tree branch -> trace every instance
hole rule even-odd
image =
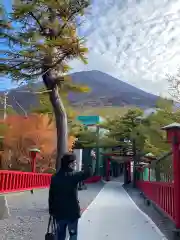
[[[176,75],[175,76],[167,75],[167,79],[170,85],[169,91],[168,92],[170,95],[172,97],[177,101],[179,102],[180,100],[180,69],[178,69],[178,71]]]
[[[30,16],[32,16],[32,17],[36,22],[39,26],[42,32],[44,32],[44,28],[41,24],[40,22],[35,15],[31,12],[30,11]]]
[[[65,55],[63,56],[52,65],[50,67],[49,66],[47,70],[46,68],[46,70],[41,72],[40,75],[42,75],[42,76],[46,74],[48,72],[53,69],[66,58],[69,54],[70,53],[65,53],[67,54],[63,54]]]
[[[81,12],[84,8],[84,6],[82,6],[82,7],[77,10],[77,9],[72,12],[68,18],[66,22],[67,23],[64,23],[58,34],[59,35],[61,35],[64,29],[67,25],[69,22],[70,21],[72,21],[75,16],[75,14],[77,14]]]

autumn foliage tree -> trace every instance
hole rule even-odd
[[[7,118],[5,122],[7,127],[8,127],[4,135],[4,159],[13,169],[24,170],[30,170],[30,159],[29,150],[32,148],[38,148],[41,152],[36,165],[40,168],[55,167],[56,145],[56,130],[54,122],[50,119],[48,115],[34,114],[26,118],[21,116],[11,116]],[[68,141],[68,147],[70,151],[73,146],[75,139],[73,136],[69,136]],[[8,155],[11,154],[11,156]]]
[[[44,85],[48,92],[50,102],[51,102],[55,116],[57,133],[57,150],[56,169],[60,168],[60,161],[62,154],[68,150],[68,135],[67,118],[66,113],[59,90],[64,87],[71,88],[71,86],[63,75],[68,72],[70,68],[67,61],[77,58],[86,63],[85,55],[88,49],[84,47],[84,38],[77,35],[77,26],[81,21],[81,17],[89,4],[89,0],[64,0],[60,1],[52,0],[44,0],[28,1],[24,0],[18,1],[14,1],[12,15],[4,14],[1,7],[1,19],[0,26],[2,26],[0,35],[5,44],[9,41],[9,47],[5,49],[1,49],[1,58],[0,69],[1,75],[7,76],[19,82],[19,83],[24,82],[30,83],[37,80],[41,76],[44,84]]]

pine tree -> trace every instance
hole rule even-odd
[[[1,75],[8,76],[19,83],[23,82],[30,83],[36,82],[41,77],[49,95],[49,99],[52,105],[56,121],[57,135],[57,150],[56,169],[60,169],[60,161],[62,154],[68,150],[68,138],[67,115],[58,89],[66,86],[66,79],[64,76],[70,69],[67,61],[77,58],[86,63],[86,59],[85,57],[87,50],[84,45],[85,43],[83,38],[78,37],[77,30],[77,22],[79,25],[80,19],[90,2],[86,0],[42,0],[28,1],[24,0],[18,1],[16,0],[13,6],[13,10],[11,15],[4,14],[1,6],[1,19],[0,24],[1,30],[0,34],[2,42],[9,43],[9,47],[8,50],[1,50],[1,58],[0,69]]]
[[[59,90],[64,107],[65,107],[68,121],[68,125],[71,126],[72,124],[72,123],[76,122],[77,113],[76,109],[72,106],[69,100],[69,92],[73,92],[84,93],[89,91],[88,87],[72,83],[71,78],[70,81],[68,81],[68,84],[66,79],[66,86],[68,86],[68,90],[67,88],[59,89]],[[54,119],[54,117],[53,108],[51,103],[49,100],[48,93],[46,93],[45,89],[43,89],[41,88],[39,92],[40,93],[39,98],[38,97],[40,104],[39,103],[38,107],[33,107],[31,108],[31,112],[34,113],[47,114],[53,118],[50,119]]]

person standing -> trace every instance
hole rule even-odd
[[[66,240],[66,231],[68,227],[70,238],[70,240],[77,240],[78,230],[78,221],[80,217],[80,207],[78,199],[78,184],[83,181],[90,177],[92,173],[91,166],[90,166],[82,171],[75,172],[74,169],[76,162],[76,156],[72,153],[65,153],[61,160],[61,167],[59,171],[52,177],[49,192],[49,214],[54,217],[57,226],[56,233],[57,240]]]

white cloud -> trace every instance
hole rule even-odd
[[[124,0],[99,0],[94,3],[90,12],[85,19],[85,23],[82,28],[83,33],[88,37],[88,46],[90,51],[89,56],[89,63],[86,67],[76,61],[72,64],[75,71],[79,70],[96,69],[103,71],[148,91],[160,94],[166,94],[168,89],[168,84],[165,77],[166,73],[175,73],[179,64],[180,48],[179,40],[180,32],[180,0]]]
[[[167,94],[168,90],[168,84],[166,80],[166,73],[175,74],[180,61],[180,45],[179,41],[180,31],[180,0],[94,0],[89,14],[84,17],[85,23],[80,30],[88,39],[89,55],[88,54],[89,64],[85,66],[81,63],[73,60],[72,65],[74,71],[89,70],[96,69],[110,74],[115,77],[128,82],[147,91],[153,92],[157,94]],[[13,86],[6,82],[4,88],[11,87]],[[0,83],[0,90],[4,87],[1,81]]]

